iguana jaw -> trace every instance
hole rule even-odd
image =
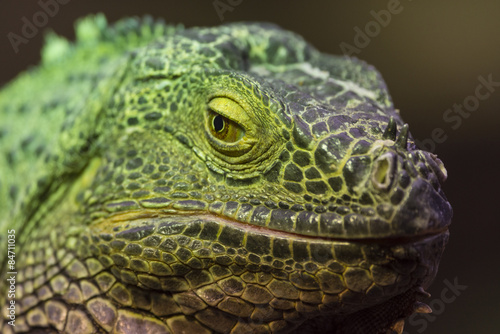
[[[374,243],[388,245],[399,245],[420,242],[428,238],[433,238],[437,235],[448,233],[448,225],[429,231],[424,231],[418,234],[412,235],[398,235],[382,237],[351,238],[347,238],[340,236],[319,236],[305,235],[290,231],[285,231],[259,226],[236,220],[232,218],[217,214],[194,211],[182,211],[170,210],[166,212],[162,210],[132,210],[134,211],[122,212],[113,215],[94,224],[96,228],[102,227],[108,231],[111,227],[120,226],[124,224],[155,219],[178,217],[184,219],[188,218],[193,221],[202,220],[216,222],[223,226],[231,226],[252,233],[256,233],[271,236],[314,241],[315,240],[337,242],[351,242],[367,244]],[[434,225],[431,221],[428,225]]]
[[[86,239],[92,244],[85,246],[102,252],[111,258],[114,272],[132,284],[139,284],[140,288],[174,292],[178,285],[171,285],[178,278],[169,278],[176,273],[136,272],[139,282],[129,278],[132,261],[154,265],[159,261],[163,263],[161,267],[172,264],[174,257],[178,258],[179,268],[189,269],[196,273],[203,273],[203,285],[222,279],[210,271],[211,266],[227,266],[231,271],[246,267],[263,276],[270,272],[300,290],[312,289],[311,285],[325,293],[338,293],[342,295],[342,304],[333,303],[330,310],[342,313],[343,310],[355,311],[362,309],[350,303],[348,293],[344,296],[340,293],[347,288],[365,294],[363,307],[374,306],[408,291],[401,315],[411,311],[416,298],[426,297],[424,290],[434,278],[443,248],[449,238],[447,228],[434,235],[422,235],[414,238],[350,240],[304,236],[250,225],[216,215],[195,213],[187,214],[160,213],[156,211],[131,211],[97,221],[89,227],[90,236]],[[358,286],[355,274],[370,273],[363,277],[363,287]],[[188,280],[193,289],[198,289],[198,275]],[[149,286],[147,282],[165,279],[165,284]],[[385,290],[383,296],[379,295],[380,290]],[[275,284],[275,278],[269,285]],[[376,284],[376,289],[371,291]]]

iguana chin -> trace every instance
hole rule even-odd
[[[431,312],[421,301],[428,295],[425,291],[434,277],[446,242],[452,211],[440,186],[448,174],[437,156],[418,149],[390,98],[383,80],[374,68],[357,59],[322,54],[298,36],[269,23],[237,23],[208,28],[185,29],[149,19],[130,18],[109,26],[102,14],[85,18],[76,27],[76,43],[50,34],[45,45],[41,64],[20,75],[0,91],[0,216],[3,246],[7,229],[16,231],[15,266],[9,270],[6,251],[2,251],[1,268],[3,279],[8,271],[17,271],[15,298],[6,297],[8,286],[2,282],[0,300],[2,304],[1,333],[294,333],[402,333],[404,318],[415,312]],[[16,305],[14,327],[7,307],[13,299]]]

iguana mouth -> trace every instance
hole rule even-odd
[[[194,211],[190,212],[183,211],[175,212],[163,212],[155,210],[138,210],[133,211],[117,213],[95,224],[96,228],[103,227],[108,230],[112,226],[119,226],[127,223],[140,224],[140,220],[146,220],[167,218],[174,217],[182,217],[182,220],[197,221],[197,220],[210,221],[223,225],[227,225],[247,232],[271,236],[307,240],[360,243],[367,244],[373,243],[387,245],[398,245],[416,243],[448,232],[448,225],[435,230],[427,231],[414,235],[399,235],[379,237],[353,238],[332,237],[305,235],[289,231],[278,230],[263,226],[259,226],[244,222],[228,217],[211,213],[202,213]]]
[[[271,279],[270,290],[277,284],[296,285],[306,292],[315,289],[325,294],[345,285],[358,289],[352,278],[366,270],[371,273],[364,277],[367,289],[380,283],[381,287],[376,289],[388,290],[383,303],[375,296],[367,295],[363,308],[355,308],[356,312],[351,315],[341,312],[335,316],[328,312],[324,315],[329,319],[320,323],[321,326],[341,322],[349,333],[351,324],[365,323],[362,319],[369,319],[366,325],[381,319],[386,322],[383,326],[401,326],[401,321],[393,322],[393,318],[400,319],[414,312],[429,313],[429,307],[418,301],[429,296],[425,291],[435,274],[443,245],[448,241],[448,227],[411,237],[397,237],[353,239],[308,236],[256,226],[212,213],[188,212],[161,212],[157,210],[137,210],[118,213],[98,221],[91,225],[93,248],[97,249],[110,250],[110,255],[114,262],[114,271],[126,276],[130,271],[128,259],[137,263],[151,261],[162,268],[167,264],[159,264],[155,261],[168,263],[178,256],[181,262],[175,270],[191,270],[190,282],[198,288],[197,282],[205,277],[202,273],[212,270],[198,267],[205,260],[208,267],[214,264],[216,268],[225,263],[231,269],[248,268],[258,275],[276,275],[284,280]],[[138,281],[129,281],[145,289],[161,292],[179,288],[179,278],[153,271],[146,273],[137,273]],[[344,303],[335,306],[342,310],[346,308],[352,311],[348,296]],[[401,289],[396,284],[396,280],[398,276],[407,278]],[[368,258],[374,263],[362,270]],[[340,281],[335,280],[336,275],[343,275]],[[316,320],[321,321],[323,315],[319,315]],[[233,256],[235,262],[228,263]],[[161,283],[153,284],[158,279]],[[305,332],[299,330],[293,333]]]

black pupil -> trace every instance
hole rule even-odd
[[[218,115],[214,117],[213,122],[213,126],[215,131],[217,132],[221,132],[224,128],[224,120],[222,116]]]

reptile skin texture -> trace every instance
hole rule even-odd
[[[103,15],[93,15],[77,22],[75,43],[49,33],[39,65],[23,73],[0,90],[0,244],[7,245],[6,230],[15,230],[15,297],[9,297],[7,250],[0,255],[0,332],[5,333],[291,333],[402,333],[405,318],[415,312],[430,312],[425,291],[436,274],[453,212],[441,188],[448,174],[435,154],[419,150],[392,102],[382,77],[373,67],[358,59],[321,53],[297,35],[267,23],[236,23],[217,27],[184,29],[147,18],[128,18],[109,26]],[[15,301],[14,320],[9,307]]]

